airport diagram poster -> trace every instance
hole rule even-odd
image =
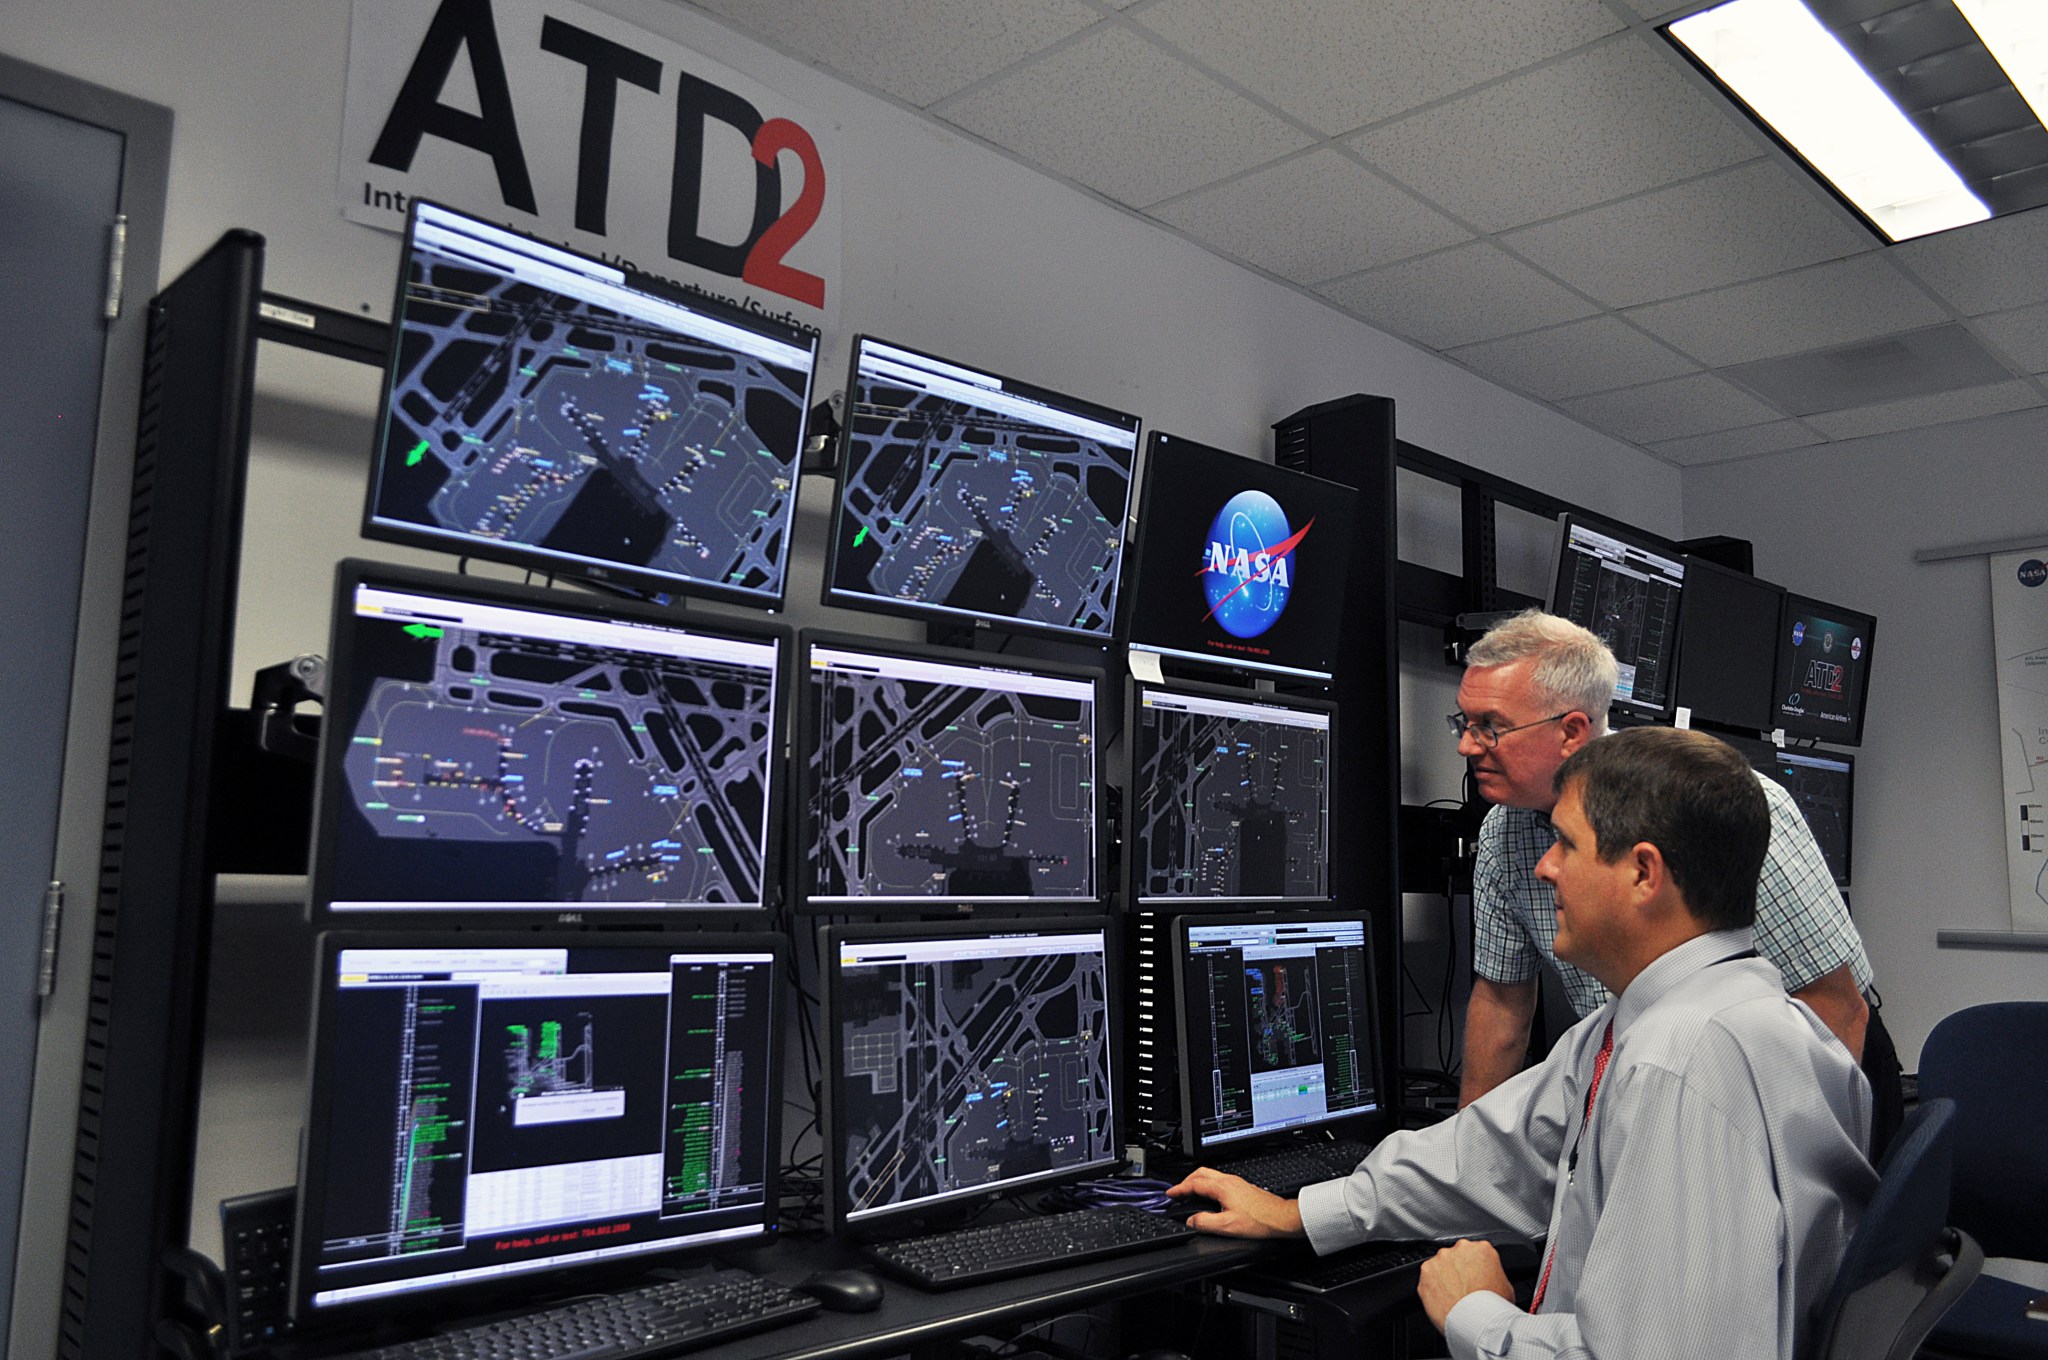
[[[2048,931],[2048,543],[2033,549],[1990,555],[1989,565],[1999,702],[2006,829],[2006,846],[2013,928],[2022,931]]]

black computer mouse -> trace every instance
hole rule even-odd
[[[868,1272],[850,1269],[818,1271],[794,1286],[797,1291],[816,1297],[827,1310],[845,1312],[869,1312],[879,1307],[883,1298],[883,1289],[878,1279]]]

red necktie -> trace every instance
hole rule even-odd
[[[1589,1089],[1579,1137],[1583,1139],[1585,1128],[1589,1125],[1595,1101],[1611,1055],[1613,1044],[1612,1021],[1610,1017],[1595,1061],[1592,1080]],[[1553,1240],[1548,1255],[1544,1271],[1531,1302],[1529,1310],[1532,1314],[1537,1312],[1544,1297],[1556,1253],[1557,1244]],[[1575,1141],[1571,1159],[1575,1166],[1577,1151],[1577,1139]]]

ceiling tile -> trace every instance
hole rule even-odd
[[[1402,182],[1485,231],[1506,230],[1754,158],[1759,148],[1729,109],[1715,103],[1651,46],[1655,37],[1640,35],[1625,38],[1356,136],[1350,144]]]
[[[1126,204],[1141,207],[1232,175],[1306,146],[1311,138],[1134,33],[1106,27],[969,92],[941,109],[944,119]]]
[[[2018,310],[1975,318],[1969,325],[1983,340],[2029,372],[2048,373],[2048,305],[2036,305]]]
[[[999,5],[973,0],[695,0],[700,5],[765,38],[803,54],[829,68],[922,107],[1029,56],[1102,19],[1101,13],[1080,0],[1005,0]]]
[[[1781,414],[1712,374],[1698,374],[1624,390],[1562,401],[1557,406],[1581,421],[1630,441],[1645,444],[1776,420]]]
[[[1967,315],[1980,315],[2048,300],[2048,221],[2048,209],[2036,209],[1900,244],[1893,248],[1900,261]]]
[[[1167,0],[1139,14],[1135,20],[1197,60],[1328,135],[1351,131],[1565,52],[1621,29],[1622,23],[1596,0],[1467,0],[1418,6],[1412,0]]]
[[[1470,233],[1330,147],[1320,149],[1168,203],[1151,214],[1225,253],[1298,283],[1313,284],[1469,240]]]
[[[1716,367],[1882,336],[1931,325],[1947,319],[1943,311],[1888,264],[1884,256],[1876,252],[1687,298],[1630,309],[1627,318],[1708,366]]]
[[[1825,204],[1776,161],[1762,160],[1714,175],[1514,232],[1500,242],[1605,304],[1622,307],[1680,296],[1871,250],[1876,245],[1868,233],[1831,204]]]
[[[1547,401],[1664,379],[1695,371],[1698,366],[1616,317],[1602,315],[1541,331],[1451,350],[1449,355],[1488,377]]]
[[[2045,405],[2033,383],[2016,380],[1972,389],[1812,416],[1808,422],[1827,433],[1831,439],[1844,439],[1912,429]]]
[[[1446,349],[1583,317],[1596,308],[1487,242],[1475,242],[1415,260],[1400,263],[1325,286],[1318,291],[1370,322],[1435,349]]]
[[[1812,446],[1824,442],[1821,436],[1799,421],[1781,420],[1762,424],[1655,443],[1649,446],[1655,454],[1681,466],[1696,466],[1750,456]]]

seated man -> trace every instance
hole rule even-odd
[[[1617,995],[1567,1033],[1543,1064],[1515,1076],[1438,1126],[1390,1135],[1351,1176],[1310,1186],[1289,1202],[1207,1167],[1196,1170],[1169,1193],[1209,1195],[1221,1208],[1188,1219],[1199,1230],[1248,1237],[1306,1236],[1319,1253],[1371,1239],[1550,1239],[1529,1313],[1521,1313],[1492,1245],[1460,1240],[1422,1267],[1420,1301],[1457,1356],[1778,1357],[1801,1355],[1808,1319],[1877,1180],[1865,1157],[1871,1090],[1849,1053],[1808,1006],[1786,995],[1778,970],[1751,947],[1756,887],[1771,827],[1768,806],[1749,765],[1726,745],[1700,733],[1643,727],[1587,744],[1557,770],[1556,840],[1535,871],[1556,890],[1557,954],[1587,971]]]

